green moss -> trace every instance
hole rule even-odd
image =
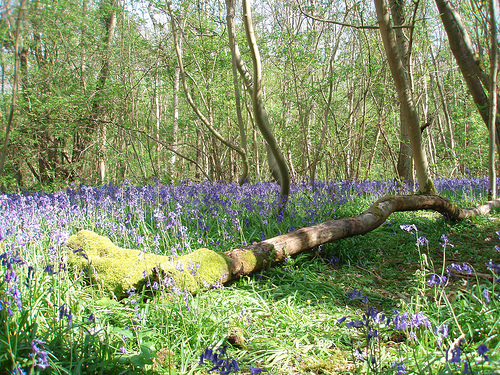
[[[245,266],[249,266],[247,267],[253,269],[257,266],[258,262],[259,261],[254,252],[247,250],[248,251],[244,251],[241,255],[242,260],[245,262]]]
[[[158,272],[152,272],[155,268],[161,270],[160,274],[171,277],[178,288],[194,293],[215,283],[228,280],[230,260],[225,255],[206,249],[199,249],[189,254],[174,258],[153,254],[144,253],[138,250],[126,249],[116,246],[107,238],[90,231],[82,230],[68,239],[68,262],[80,269],[87,269],[91,282],[98,285],[104,290],[113,294],[118,298],[123,297],[130,288],[141,289],[147,279],[158,278]],[[83,249],[83,251],[74,253],[77,249]]]

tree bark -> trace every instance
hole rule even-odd
[[[228,34],[229,43],[231,51],[232,64],[233,82],[235,98],[235,106],[237,117],[237,121],[240,134],[240,143],[242,148],[247,152],[247,139],[245,125],[243,120],[238,75],[238,58],[242,61],[238,51],[237,50],[238,46],[236,42],[236,30],[234,21],[235,7],[235,0],[226,0],[226,15]],[[248,181],[249,167],[248,165],[243,165],[243,169],[239,180],[241,185],[242,184]]]
[[[398,177],[403,181],[413,181],[412,160],[412,155],[409,136],[402,107],[400,107],[400,130],[399,149],[397,169]],[[401,58],[406,78],[411,87],[409,39],[408,39],[403,28],[397,28],[394,33],[396,38],[396,43],[399,54]],[[400,26],[405,24],[404,0],[389,0],[393,21],[395,26]]]
[[[263,103],[262,77],[261,60],[254,32],[250,5],[248,0],[243,0],[243,14],[246,36],[252,58],[253,66],[253,73],[254,83],[252,91],[252,99],[254,118],[255,122],[268,145],[277,163],[280,175],[279,183],[281,187],[281,196],[280,209],[285,207],[290,191],[290,177],[287,165],[283,155],[270,128],[268,116]]]
[[[435,0],[437,6],[440,14],[443,25],[447,34],[450,47],[475,104],[485,124],[489,127],[489,120],[490,106],[488,97],[484,90],[483,83],[487,87],[488,78],[486,74],[481,68],[474,58],[474,53],[468,32],[462,22],[460,16],[449,0]],[[500,122],[497,117],[495,122],[496,126],[496,137],[495,139],[497,150],[500,150],[500,138],[499,134],[500,126]]]
[[[432,210],[438,212],[451,219],[458,220],[469,218],[474,216],[488,214],[494,208],[500,208],[500,200],[493,200],[475,208],[465,209],[455,206],[447,199],[437,195],[411,195],[407,196],[390,196],[384,197],[375,202],[369,209],[357,216],[332,220],[310,227],[306,227],[251,245],[227,251],[223,253],[231,259],[229,267],[230,273],[224,281],[228,281],[257,271],[271,264],[285,260],[287,256],[297,254],[320,245],[337,240],[355,236],[365,234],[375,229],[384,223],[392,213],[405,211]]]
[[[495,125],[497,114],[497,103],[496,99],[497,95],[498,52],[497,23],[497,11],[496,0],[489,0],[490,14],[490,25],[491,41],[490,60],[491,64],[490,71],[490,96],[489,131],[489,155],[488,160],[489,178],[488,199],[496,199],[496,189],[495,150],[496,127]]]
[[[426,154],[422,144],[420,127],[417,113],[414,105],[412,91],[409,83],[405,75],[404,69],[401,58],[398,54],[392,28],[389,21],[389,14],[384,0],[374,0],[377,11],[377,16],[380,27],[380,31],[392,75],[404,116],[409,135],[415,169],[419,185],[419,191],[422,193],[434,193],[435,191],[433,183],[429,175],[429,169]]]
[[[6,127],[5,133],[4,144],[0,156],[0,177],[2,176],[3,170],[8,149],[10,134],[16,105],[17,93],[19,85],[19,63],[20,57],[19,50],[19,46],[21,35],[20,28],[21,26],[22,18],[26,9],[26,4],[25,0],[21,0],[19,7],[18,17],[16,22],[15,41],[14,50],[15,48],[14,80],[13,84],[11,106],[8,121]]]

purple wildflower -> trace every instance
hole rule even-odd
[[[65,302],[64,304],[59,307],[59,319],[62,320],[64,316],[65,317],[68,319],[68,326],[71,326],[72,322],[72,314],[70,309],[68,308],[67,307]]]
[[[341,324],[348,318],[345,316],[343,317],[342,317],[336,321],[340,324]]]
[[[441,239],[443,242],[441,244],[442,247],[451,246],[449,247],[454,247],[454,245],[450,243],[448,238],[444,233],[441,237]]]
[[[46,369],[49,365],[48,360],[48,352],[40,349],[39,347],[40,346],[46,343],[45,342],[41,340],[37,339],[33,339],[31,343],[32,352],[29,356],[36,359],[36,366],[42,369]]]
[[[26,371],[22,368],[20,366],[16,366],[12,372],[12,375],[27,375]]]
[[[397,369],[399,371],[395,374],[400,375],[408,373],[406,367],[403,362],[399,362],[401,363],[394,363],[392,366],[392,367]]]
[[[483,296],[487,303],[491,302],[489,290],[485,287],[483,290]]]
[[[432,274],[428,282],[430,286],[437,285],[435,286],[440,286],[445,285],[447,281],[447,277],[443,275],[444,276],[440,276],[436,274]]]
[[[478,354],[482,356],[483,357],[485,361],[489,361],[489,359],[487,355],[485,354],[487,353],[489,349],[488,348],[485,344],[480,344],[478,348],[477,349]]]
[[[419,236],[421,237],[418,237],[417,242],[418,246],[424,246],[428,244],[429,242],[427,238],[423,236]]]
[[[418,232],[418,230],[414,223],[410,225],[408,224],[403,224],[399,226],[401,227],[400,228],[405,231],[412,233],[413,231]]]
[[[253,375],[258,374],[264,372],[268,372],[266,371],[268,370],[259,368],[255,368],[251,366],[250,365],[249,370],[250,374]]]

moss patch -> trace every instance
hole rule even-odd
[[[228,281],[230,260],[223,254],[206,249],[199,249],[191,253],[175,258],[142,252],[138,250],[127,249],[116,246],[108,238],[86,230],[82,230],[68,239],[68,262],[80,269],[86,269],[92,282],[98,285],[118,298],[124,297],[130,288],[140,289],[147,280],[169,280],[169,285],[194,294],[203,288],[208,288],[215,283]]]

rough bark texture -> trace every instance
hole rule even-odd
[[[285,207],[290,190],[290,174],[285,159],[271,130],[267,113],[264,106],[261,61],[254,31],[250,5],[248,0],[243,0],[243,21],[245,27],[246,37],[252,59],[253,67],[253,76],[254,82],[252,92],[252,102],[253,106],[254,120],[267,144],[277,165],[279,173],[279,178],[278,182],[281,187],[281,199],[280,206]],[[271,170],[274,170],[271,158],[268,157]]]
[[[429,210],[436,211],[451,219],[457,220],[469,218],[473,216],[487,214],[494,208],[500,208],[500,200],[493,200],[474,208],[466,209],[455,206],[447,199],[437,195],[411,195],[407,196],[388,196],[380,199],[367,210],[358,216],[331,220],[314,226],[306,227],[244,247],[227,251],[224,254],[231,259],[229,280],[250,274],[274,263],[282,261],[289,255],[293,255],[326,243],[341,239],[368,233],[383,224],[392,213],[406,211]]]
[[[443,25],[447,34],[450,47],[478,110],[485,124],[489,127],[489,117],[490,107],[489,100],[484,88],[488,86],[488,76],[480,67],[474,57],[474,52],[469,35],[462,22],[460,16],[449,0],[434,0],[439,11]],[[500,121],[496,119],[496,140],[497,151],[500,151]]]
[[[420,192],[430,194],[435,192],[434,186],[430,177],[426,153],[422,143],[421,131],[417,112],[414,103],[412,90],[407,78],[401,58],[398,53],[393,30],[390,24],[390,17],[384,0],[374,0],[378,20],[380,27],[380,32],[391,72],[401,106],[402,112],[404,116],[404,123],[407,128],[410,141],[415,170],[419,184],[419,188]]]

